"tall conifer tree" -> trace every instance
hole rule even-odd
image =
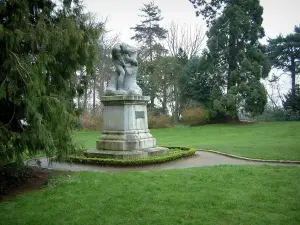
[[[300,74],[300,24],[299,26],[295,26],[294,33],[289,34],[285,36],[281,35],[273,39],[269,39],[268,51],[268,55],[271,63],[274,68],[280,69],[285,72],[289,72],[291,76],[291,96],[295,96],[296,76]]]
[[[261,114],[267,101],[266,90],[259,80],[267,78],[270,68],[267,58],[264,53],[264,47],[258,42],[264,35],[264,30],[262,26],[262,20],[263,9],[258,0],[190,0],[196,9],[196,15],[202,15],[206,20],[209,30],[207,34],[208,36],[206,57],[207,61],[213,64],[214,70],[212,74],[213,78],[216,82],[213,93],[220,93],[212,96],[213,106],[213,111],[216,116],[224,117],[228,119],[237,119],[238,108],[242,107],[248,112],[254,115]]]
[[[136,32],[132,39],[143,45],[144,53],[145,58],[146,62],[145,68],[148,68],[142,72],[149,75],[143,77],[144,83],[141,85],[144,90],[145,94],[150,94],[151,101],[150,106],[151,110],[155,109],[154,108],[154,102],[156,95],[157,90],[157,86],[155,76],[153,72],[154,70],[153,60],[157,57],[165,53],[166,49],[160,44],[160,40],[166,39],[167,30],[163,28],[158,23],[163,19],[161,15],[161,10],[154,3],[153,1],[148,4],[144,4],[144,7],[140,11],[143,13],[139,16],[143,18],[141,23],[132,28]]]
[[[48,156],[55,156],[60,157],[67,154],[73,147],[71,133],[74,126],[76,115],[73,99],[77,92],[81,94],[88,75],[92,73],[94,61],[96,57],[96,47],[101,27],[100,23],[90,23],[90,14],[83,14],[83,8],[78,1],[63,1],[60,7],[56,6],[53,0],[5,0],[0,2],[0,123],[0,163],[16,160],[21,161],[21,157],[24,152],[31,154],[42,151]],[[87,71],[87,75],[82,77],[77,81],[76,72],[83,68]]]

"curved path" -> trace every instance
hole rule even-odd
[[[78,171],[86,171],[103,172],[138,171],[143,171],[160,170],[182,168],[187,168],[207,166],[222,165],[263,165],[286,166],[300,166],[299,164],[292,164],[294,163],[286,164],[280,163],[260,162],[256,162],[238,159],[214,153],[213,152],[197,151],[193,156],[174,161],[168,162],[162,164],[141,166],[135,167],[117,167],[94,165],[79,164],[71,163],[73,164],[66,163],[62,163],[54,162],[50,165],[47,158],[38,158],[41,162],[41,167],[55,170]],[[26,165],[36,166],[35,160],[28,160]]]

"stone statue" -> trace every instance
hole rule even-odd
[[[130,46],[125,43],[118,43],[113,46],[112,52],[112,59],[116,69],[116,73],[110,79],[106,90],[104,95],[137,95],[141,96],[142,92],[141,88],[137,85],[136,78],[138,69],[137,54],[137,50]]]

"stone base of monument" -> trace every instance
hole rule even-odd
[[[102,135],[96,143],[96,150],[88,150],[84,153],[86,157],[88,157],[130,159],[136,159],[164,154],[168,152],[168,148],[156,147],[156,141],[151,134],[148,128],[147,107],[146,108],[147,102],[151,99],[147,96],[139,96],[118,95],[114,96],[104,96],[101,100],[104,105],[104,127]]]

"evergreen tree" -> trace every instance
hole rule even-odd
[[[300,72],[300,24],[299,26],[295,26],[294,33],[289,34],[285,36],[281,35],[273,39],[269,39],[268,51],[268,55],[271,63],[274,68],[280,69],[286,72],[291,72],[291,94],[294,95],[295,93],[296,77]]]
[[[207,67],[207,63],[205,59],[197,57],[192,57],[186,64],[184,68],[184,72],[178,84],[181,90],[182,98],[186,101],[191,100],[200,103],[203,107],[209,108],[210,99],[212,88],[213,83],[211,77],[207,72],[208,68]]]
[[[201,0],[190,0],[194,5],[197,10],[195,15],[202,15],[206,20],[209,30],[207,34],[208,38],[207,45],[207,51],[205,55],[207,62],[213,65],[213,71],[210,73],[218,86],[214,88],[216,94],[212,94],[213,112],[218,115],[222,114],[230,119],[237,119],[237,112],[240,107],[243,107],[252,114],[258,114],[263,112],[264,107],[267,102],[266,91],[264,87],[260,82],[260,78],[267,78],[270,68],[267,58],[264,53],[264,49],[258,41],[264,36],[264,30],[262,26],[262,20],[263,9],[260,5],[259,0],[215,0],[211,1]]]
[[[3,163],[13,160],[21,161],[21,157],[24,152],[32,155],[39,151],[43,151],[48,156],[55,156],[59,158],[69,152],[73,148],[71,133],[76,120],[76,113],[73,99],[77,92],[82,93],[82,88],[86,82],[88,74],[92,74],[94,61],[97,53],[95,49],[101,28],[100,24],[90,22],[90,14],[83,14],[83,8],[78,1],[64,1],[59,8],[53,0],[5,0],[0,2],[0,110],[0,161]],[[77,83],[76,72],[83,68],[87,71],[86,76],[82,76]]]
[[[151,100],[150,107],[152,109],[154,109],[154,101],[156,96],[157,90],[156,80],[153,74],[155,67],[153,64],[153,60],[157,57],[162,55],[167,51],[158,41],[165,39],[167,32],[164,28],[160,27],[159,22],[163,19],[161,16],[161,10],[152,1],[148,4],[144,4],[144,7],[140,10],[143,14],[139,15],[143,18],[141,23],[132,28],[135,32],[135,35],[130,39],[136,40],[137,42],[142,44],[145,65],[140,68],[146,68],[142,73],[148,74],[143,76],[143,82],[141,85],[144,93],[149,91]]]
[[[185,51],[180,47],[179,46],[178,52],[176,56],[182,65],[183,66],[185,66],[186,65],[188,61],[188,57]]]

